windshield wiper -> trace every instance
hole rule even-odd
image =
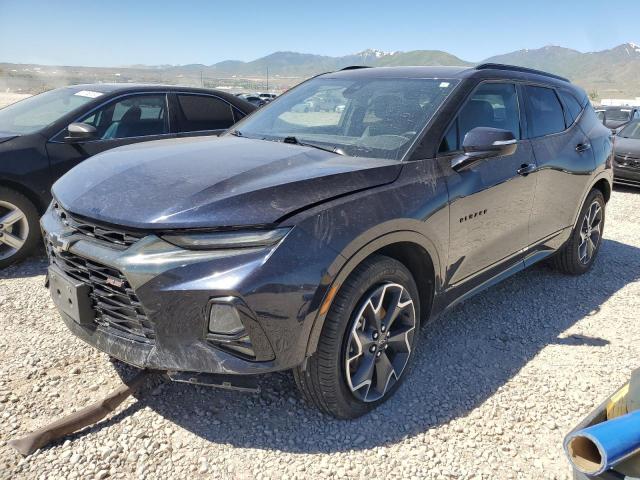
[[[231,135],[238,137],[243,137],[243,136],[242,132],[236,129],[228,133]]]
[[[299,141],[295,136],[286,136],[281,142],[302,146],[314,148],[325,151],[333,153],[340,155],[347,155],[343,150],[336,146],[332,147],[327,147],[311,143],[303,142]]]

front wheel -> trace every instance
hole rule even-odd
[[[0,268],[3,268],[26,257],[36,246],[40,235],[38,223],[39,216],[36,208],[31,201],[21,194],[5,187],[0,187]]]
[[[584,204],[570,238],[554,257],[554,264],[557,269],[565,273],[576,275],[584,274],[591,268],[600,249],[605,220],[605,199],[599,190],[594,189],[589,194]]]
[[[306,399],[323,411],[338,418],[346,419],[359,417],[374,408],[392,395],[405,377],[415,346],[419,328],[420,310],[418,291],[412,275],[404,265],[390,257],[376,256],[366,260],[354,270],[341,287],[334,300],[324,323],[317,350],[309,359],[305,371],[298,367],[293,373],[299,387]]]

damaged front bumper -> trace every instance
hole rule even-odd
[[[188,372],[223,375],[251,375],[288,368],[300,358],[295,347],[287,354],[277,357],[272,344],[287,342],[279,337],[288,335],[289,323],[286,318],[280,319],[284,327],[268,336],[258,316],[242,297],[244,289],[256,290],[251,280],[272,254],[275,248],[266,248],[211,251],[190,251],[171,245],[155,235],[148,235],[127,247],[112,245],[70,229],[50,208],[40,221],[52,268],[59,269],[69,278],[89,284],[94,318],[78,320],[58,307],[63,320],[72,333],[94,347],[116,358],[139,368],[168,371],[179,381],[190,381],[194,376],[179,373]],[[250,342],[250,355],[246,349],[233,349],[239,335],[228,339],[208,333],[208,306],[214,298],[235,298],[244,328],[243,342]]]

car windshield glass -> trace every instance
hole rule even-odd
[[[350,156],[390,159],[401,159],[419,133],[456,85],[458,80],[381,78],[355,80],[320,77],[306,82],[283,95],[245,119],[236,127],[244,137],[281,141],[288,137],[294,137],[301,143],[308,143],[340,150]]]
[[[0,132],[11,133],[20,135],[27,134],[37,131],[51,124],[61,117],[89,102],[102,93],[68,88],[61,89],[53,90],[23,100],[0,110]]]
[[[628,125],[622,130],[620,131],[619,136],[625,138],[637,139],[640,140],[640,121],[634,121]]]
[[[610,109],[606,110],[606,120],[617,121],[628,121],[630,118],[631,110],[627,109]]]

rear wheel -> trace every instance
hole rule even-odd
[[[590,192],[580,213],[576,224],[570,238],[554,257],[554,264],[557,269],[567,274],[579,275],[587,272],[592,266],[601,245],[605,219],[605,201],[601,192],[595,189]]]
[[[296,381],[305,398],[324,412],[339,418],[357,418],[383,402],[393,394],[405,377],[414,349],[418,332],[420,313],[417,287],[411,273],[399,262],[386,256],[375,256],[363,262],[345,281],[333,302],[324,324],[317,350],[309,359],[305,371],[298,367],[294,372]]]
[[[38,221],[39,216],[36,208],[28,198],[21,194],[5,187],[0,187],[0,268],[3,268],[26,257],[36,245],[40,236],[39,232]]]

